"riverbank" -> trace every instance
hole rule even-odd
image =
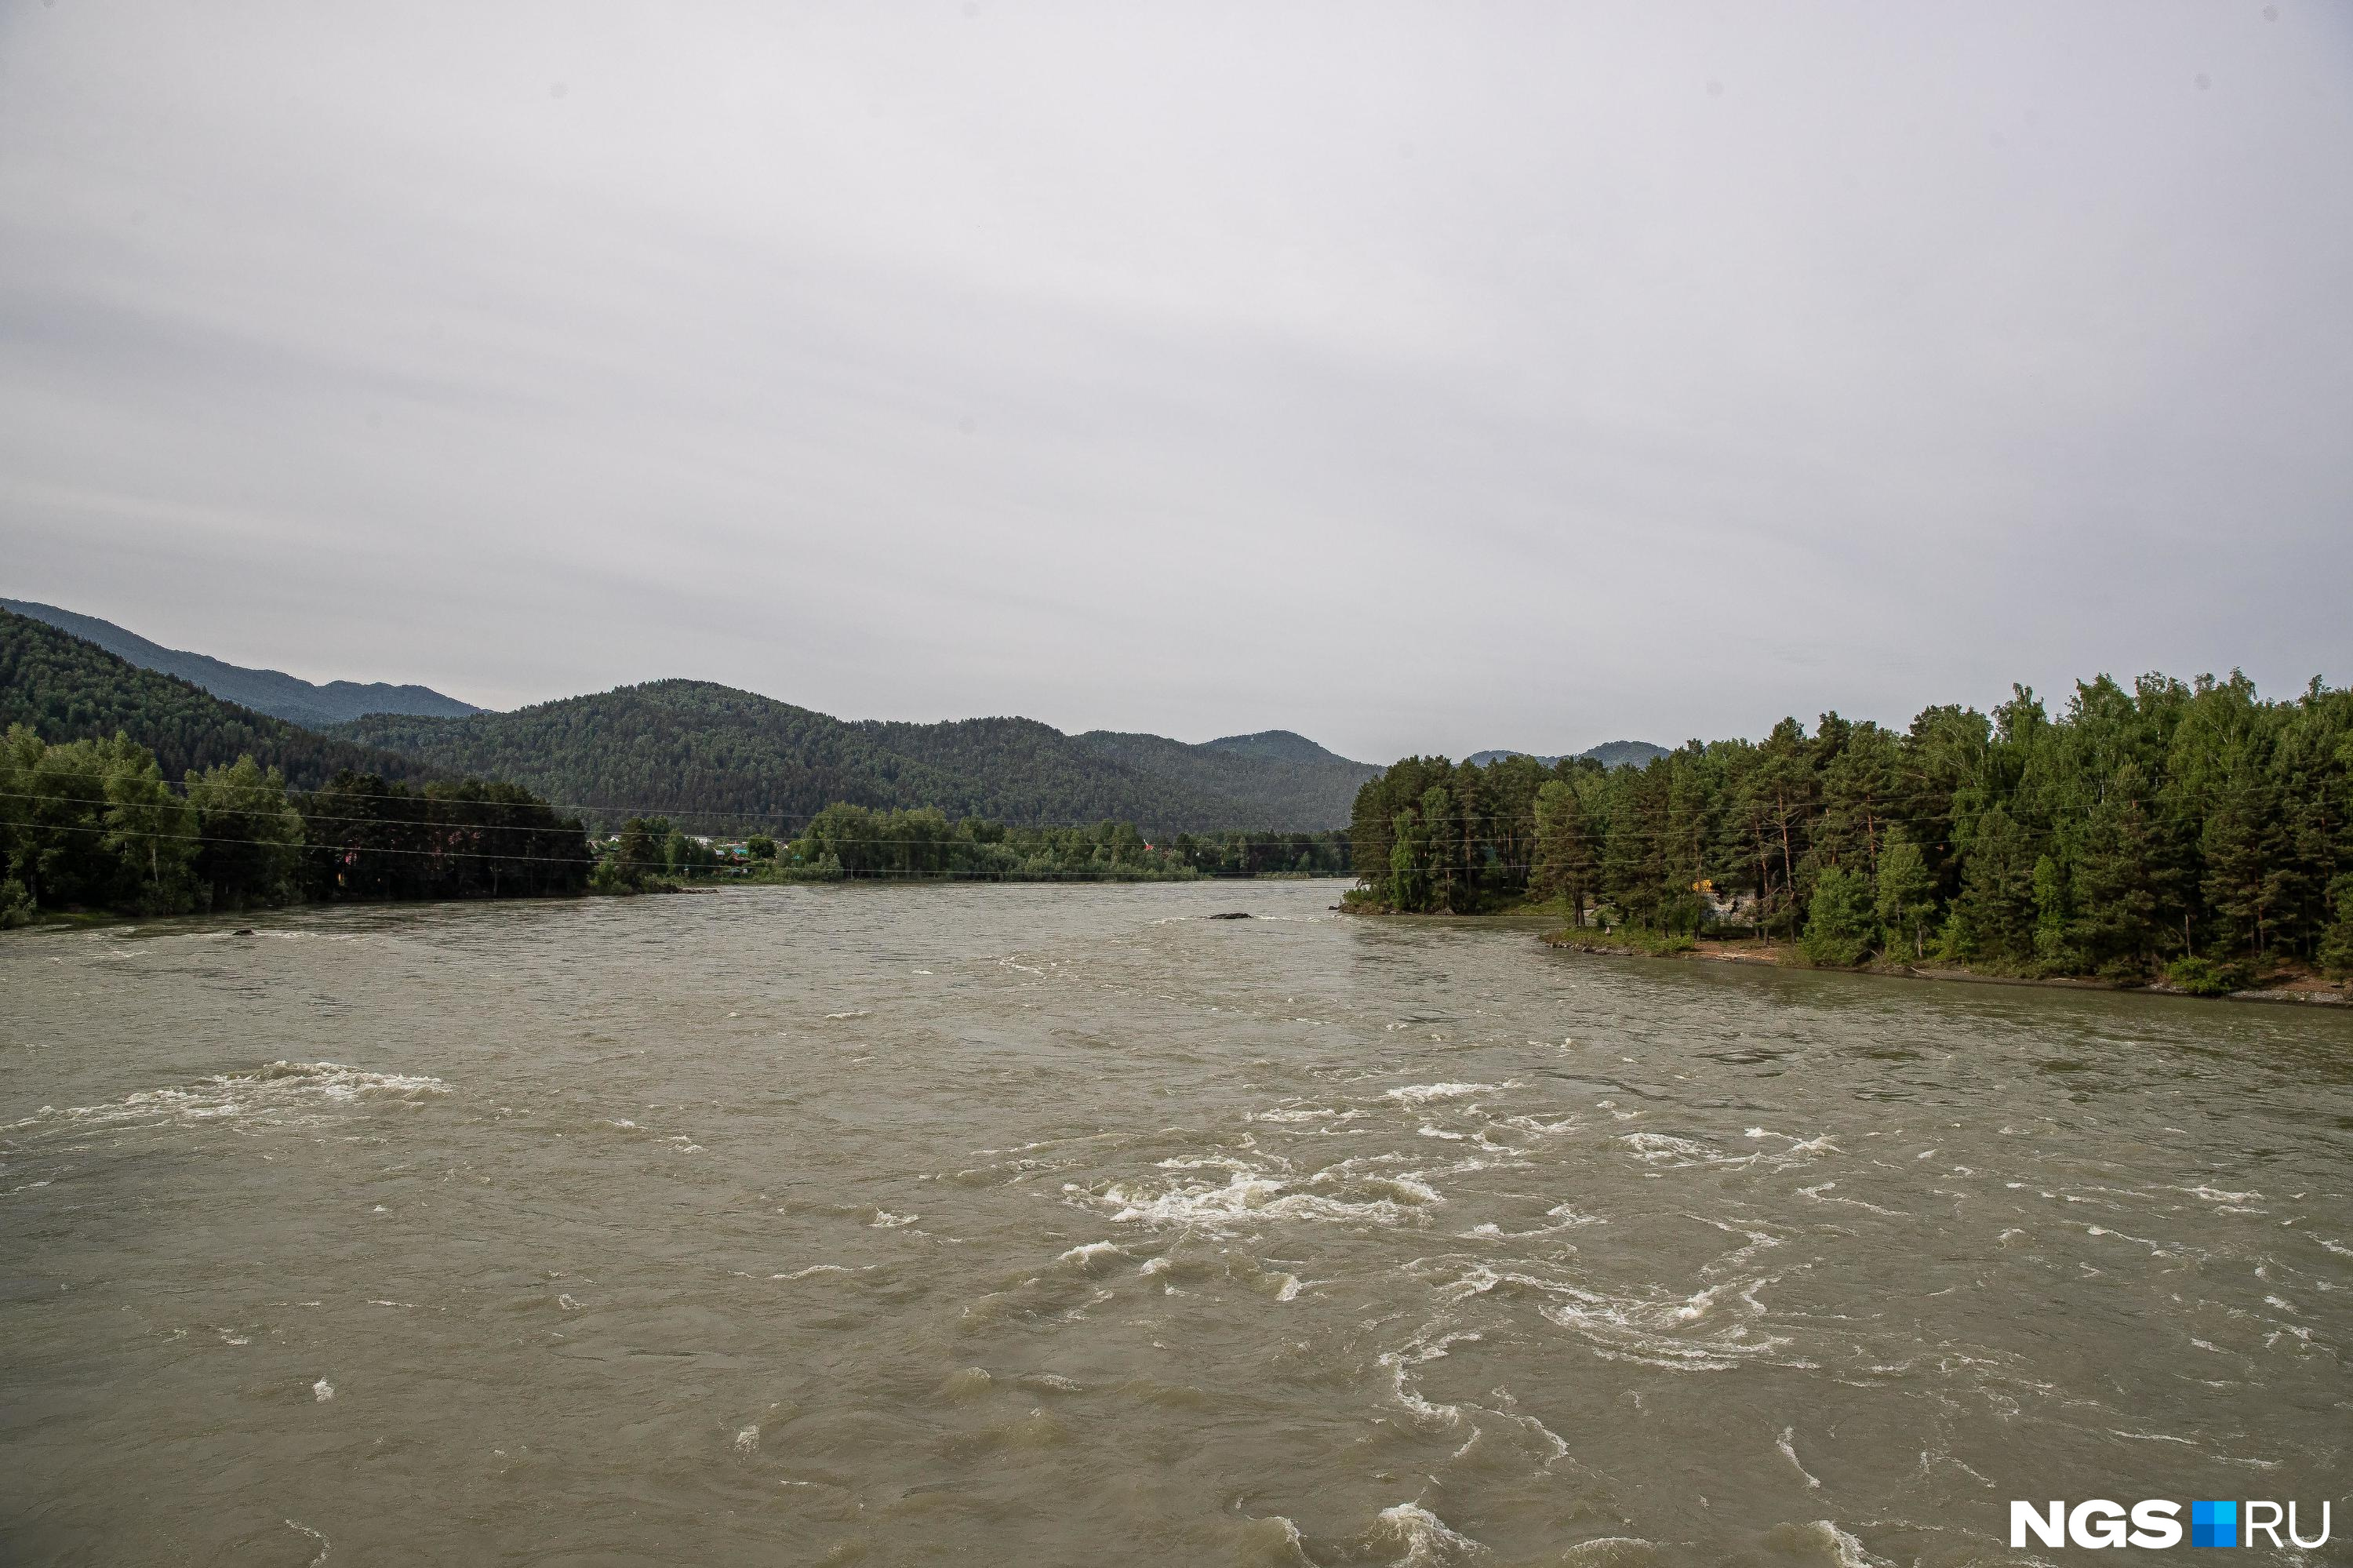
[[[1810,969],[1791,945],[1683,938],[1659,938],[1565,927],[1542,934],[1540,940],[1555,948],[1612,956],[1670,959]],[[1878,962],[1836,971],[1981,984],[2114,991],[2137,991],[2185,997],[2197,994],[2163,980],[2129,983],[2093,977],[2001,975],[1950,965]],[[2353,988],[2300,967],[2283,969],[2251,988],[2224,992],[2211,1000],[2353,1006]]]

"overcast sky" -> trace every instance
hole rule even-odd
[[[1882,717],[2094,673],[2244,669],[2269,689],[2353,674],[2353,7],[2337,3],[1897,5],[161,5],[0,4],[0,591],[106,617],[162,642],[311,677],[413,680],[501,707],[674,674],[726,682],[849,717],[1029,716],[1186,737],[1291,726],[1356,758],[1759,733],[1784,712]]]

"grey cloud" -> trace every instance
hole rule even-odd
[[[2271,686],[2351,675],[2342,623],[2353,493],[2353,22],[2335,7],[1807,8],[1093,8],[962,7],[12,8],[0,29],[0,589],[103,614],[163,641],[318,677],[412,679],[500,705],[671,673],[723,680],[851,716],[999,713],[1198,736],[1283,725],[1359,756],[1759,731],[1785,711],[1883,716],[2092,673],[2244,667]]]

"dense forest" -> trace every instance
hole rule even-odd
[[[38,620],[89,641],[136,667],[180,678],[228,703],[313,729],[379,712],[457,715],[481,710],[423,686],[337,681],[318,684],[277,671],[239,666],[199,653],[165,648],[109,621],[33,601],[0,599],[0,608]]]
[[[786,841],[757,833],[744,842],[745,863],[731,863],[706,843],[661,818],[630,819],[615,837],[596,872],[596,886],[620,892],[661,882],[727,875],[755,881],[824,881],[892,879],[1037,881],[1189,880],[1197,878],[1345,874],[1348,867],[1346,837],[1338,832],[1185,833],[1155,842],[1132,823],[1105,821],[1093,827],[1048,828],[1016,826],[974,818],[953,821],[938,810],[880,810],[839,802],[815,814],[799,835]]]
[[[51,743],[19,724],[0,739],[0,927],[24,924],[42,912],[79,910],[159,915],[273,906],[301,900],[413,899],[577,893],[586,889],[594,864],[583,829],[513,786],[470,781],[411,784],[345,771],[317,790],[290,790],[283,774],[248,757],[188,771],[176,789],[151,749],[125,736]]]
[[[2080,686],[2056,718],[2025,688],[1989,715],[1957,706],[1931,707],[1900,732],[1826,714],[1812,731],[1786,718],[1761,741],[1694,742],[1639,769],[1512,758],[1483,768],[1409,758],[1359,791],[1351,832],[1362,880],[1357,905],[1401,911],[1472,913],[1528,900],[1557,902],[1574,919],[1688,938],[1713,928],[1795,943],[1807,959],[1824,965],[1933,959],[1996,972],[2140,980],[2165,971],[2193,990],[2232,985],[2283,960],[2353,969],[2353,694],[2315,683],[2294,700],[2266,701],[2237,674],[2227,681],[2143,678],[2127,689],[2105,677]]]
[[[338,736],[405,754],[427,769],[512,779],[608,823],[654,810],[691,824],[697,832],[795,832],[826,807],[842,802],[875,810],[936,809],[949,815],[1046,826],[1124,821],[1153,835],[1247,828],[1328,829],[1341,826],[1355,786],[1377,770],[1334,757],[1296,736],[1287,750],[1261,736],[1192,746],[1149,736],[1071,736],[1027,718],[987,718],[937,724],[853,723],[708,682],[661,681],[509,712],[448,720],[379,715],[336,728]]]
[[[1378,767],[1345,758],[1295,732],[1268,731],[1190,745],[1155,735],[1096,730],[1073,737],[1091,750],[1144,771],[1238,803],[1245,814],[1229,821],[1281,829],[1329,829],[1346,822],[1356,789],[1381,771]]]
[[[83,639],[37,620],[0,609],[0,729],[25,724],[44,740],[111,742],[119,733],[155,755],[165,776],[177,780],[191,769],[212,769],[249,757],[265,768],[276,768],[295,787],[317,787],[345,768],[398,779],[424,776],[427,770],[406,758],[321,735],[219,699],[185,680],[138,667]]]

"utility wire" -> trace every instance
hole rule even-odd
[[[471,859],[592,866],[601,863],[687,873],[723,869],[744,863],[728,863],[708,867],[671,867],[667,861],[602,861],[592,853],[583,855],[546,855],[451,849],[325,844],[62,824],[38,824],[37,831],[103,834],[132,842],[161,841],[282,848],[294,853],[320,853],[332,858],[342,853],[412,855],[439,859]],[[1138,866],[1134,873],[1119,871],[990,873],[987,872],[843,872],[845,879],[860,879],[876,875],[938,878],[955,880],[1029,881],[1065,878],[1087,878],[1134,881],[1187,880],[1146,875],[1154,867]],[[1183,865],[1205,879],[1257,879],[1250,873],[1227,877]]]

